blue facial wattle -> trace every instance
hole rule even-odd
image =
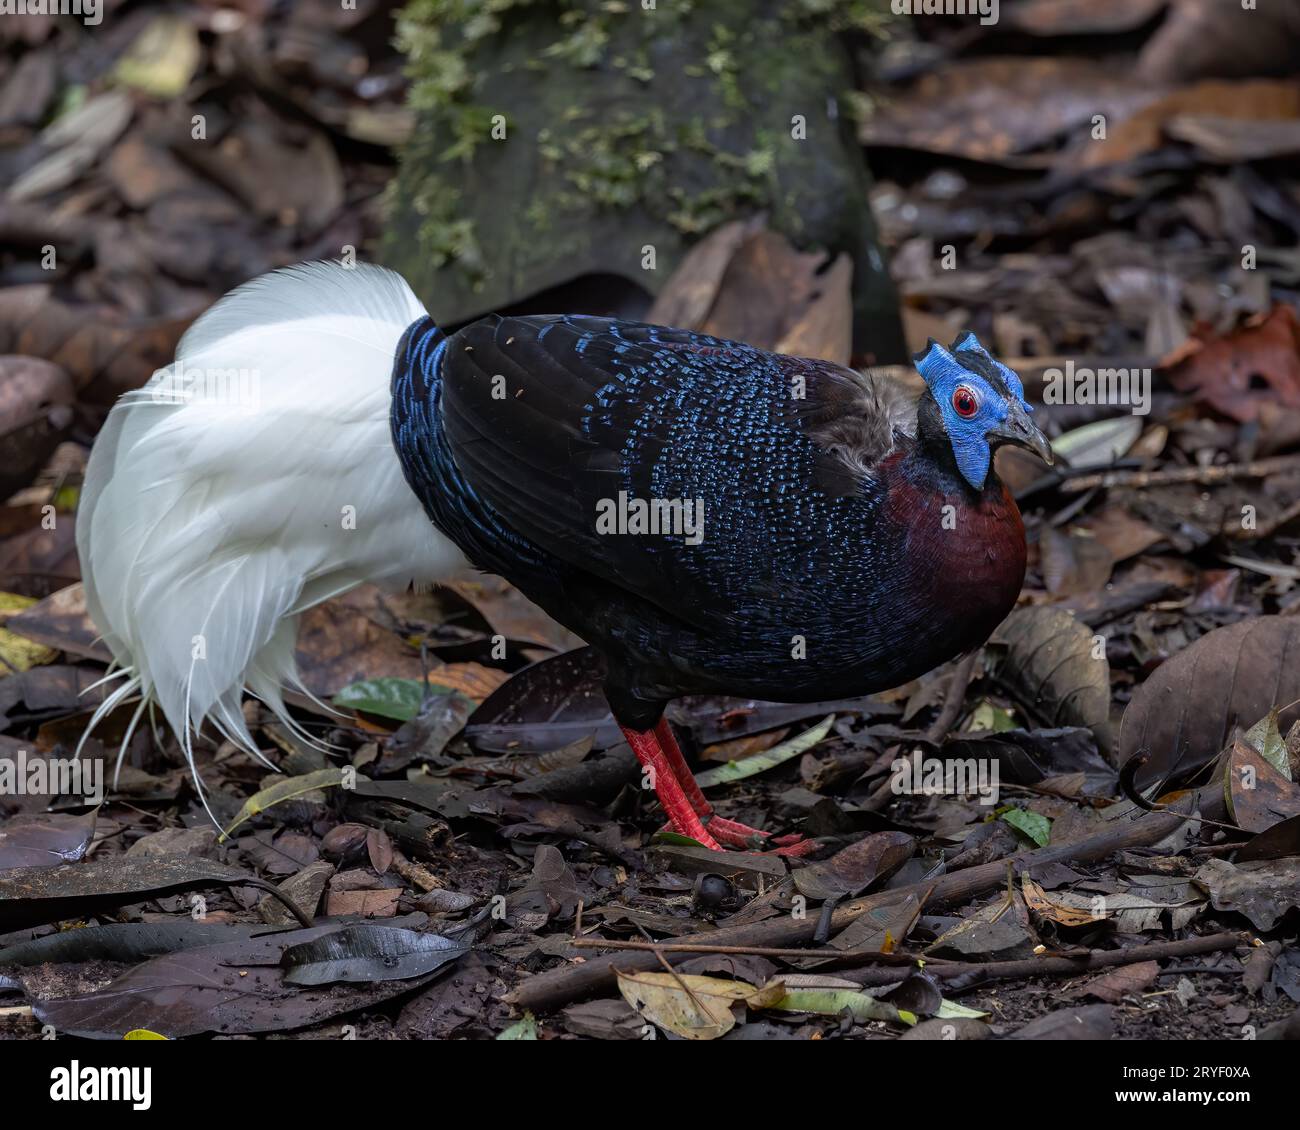
[[[971,331],[957,338],[950,350],[931,340],[924,354],[916,355],[915,364],[936,402],[960,473],[974,489],[982,490],[992,461],[988,435],[1006,421],[1011,409],[1011,397],[1028,413],[1033,409],[1025,400],[1022,382],[1015,372],[992,357]],[[969,389],[978,405],[973,414],[963,417],[954,406],[954,396],[960,388]]]

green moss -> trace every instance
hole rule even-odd
[[[401,170],[389,198],[394,218],[387,257],[408,272],[414,259],[430,278],[452,267],[460,274],[459,289],[479,292],[492,275],[487,262],[518,280],[568,254],[585,253],[576,224],[596,211],[637,215],[636,230],[671,231],[680,246],[719,223],[761,208],[785,217],[788,232],[805,227],[807,204],[790,185],[790,167],[810,159],[792,145],[788,106],[793,97],[805,114],[822,113],[826,90],[848,92],[847,58],[828,31],[877,31],[888,9],[888,0],[663,0],[649,11],[637,0],[409,0],[398,16],[398,44],[407,55],[417,131],[402,153]],[[525,138],[528,158],[491,139],[494,115],[504,115],[508,142]],[[483,212],[482,195],[491,194],[499,207]],[[661,256],[671,260],[677,252],[661,245]]]

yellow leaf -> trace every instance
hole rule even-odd
[[[736,1023],[735,1007],[739,1004],[766,999],[762,991],[747,983],[713,977],[662,972],[618,974],[620,992],[626,1001],[643,1016],[658,1026],[688,1039],[711,1040],[725,1035]]]
[[[114,74],[119,82],[160,98],[176,98],[186,89],[200,61],[201,49],[197,33],[188,21],[173,15],[159,15],[146,25],[116,66]]]
[[[49,663],[56,659],[59,653],[55,650],[25,638],[0,627],[0,677]],[[38,603],[35,598],[0,591],[0,624],[4,623],[9,617]]]
[[[222,842],[240,825],[255,816],[278,804],[324,788],[337,786],[342,783],[345,771],[341,768],[330,768],[280,780],[247,799],[231,825],[223,831],[220,838]]]

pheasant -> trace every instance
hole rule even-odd
[[[1051,458],[1019,379],[966,332],[947,349],[932,340],[915,362],[926,387],[919,397],[885,377],[678,329],[589,316],[490,316],[446,335],[396,274],[376,267],[310,264],[273,273],[232,292],[196,322],[179,345],[176,361],[114,407],[90,457],[77,532],[89,610],[117,661],[116,686],[90,723],[137,695],[136,723],[150,701],[161,705],[193,769],[193,738],[206,719],[223,736],[258,756],[240,706],[246,689],[298,733],[281,688],[301,685],[293,661],[298,614],[361,583],[431,584],[471,565],[501,575],[603,656],[608,704],[659,797],[672,828],[710,848],[765,846],[796,856],[812,846],[718,817],[694,780],[663,710],[674,697],[708,692],[795,703],[869,693],[899,685],[982,643],[1017,601],[1027,556],[1020,511],[992,468],[993,449],[1009,442]]]

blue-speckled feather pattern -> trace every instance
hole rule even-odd
[[[909,436],[890,432],[873,475],[851,474],[842,458],[818,440],[826,426],[857,403],[853,375],[828,363],[788,357],[685,331],[594,318],[551,316],[483,319],[447,338],[427,318],[410,327],[397,354],[393,386],[393,437],[409,482],[435,523],[480,567],[501,574],[607,655],[614,708],[627,719],[678,694],[711,690],[795,701],[879,689],[903,682],[982,640],[1015,600],[1024,570],[1023,536],[1015,516],[1020,556],[998,547],[991,567],[981,521],[1001,522],[1003,491],[994,479],[979,496]],[[597,505],[623,491],[632,499],[701,499],[704,506],[703,541],[691,546],[684,535],[597,534]],[[964,615],[950,618],[934,605],[934,571],[947,573]],[[945,502],[971,511],[979,521],[937,537]],[[989,567],[1006,573],[1007,584],[987,586]],[[960,573],[968,556],[971,584],[963,589]]]

